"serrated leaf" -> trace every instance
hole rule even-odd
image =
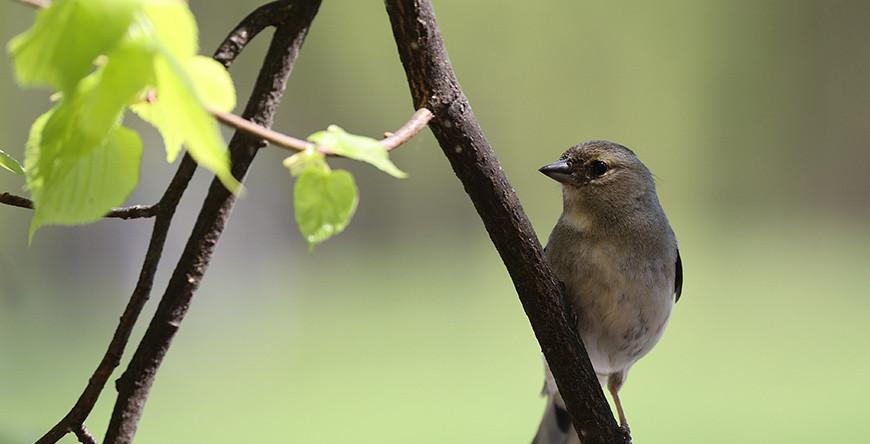
[[[0,167],[8,170],[16,174],[23,176],[25,173],[19,162],[10,156],[6,153],[0,149]]]
[[[187,66],[188,72],[196,89],[197,94],[205,106],[225,112],[231,112],[236,105],[236,94],[232,78],[224,66],[212,58],[203,56],[198,56],[191,58]]]
[[[372,138],[350,134],[336,125],[330,125],[327,130],[317,132],[309,136],[308,140],[318,145],[331,148],[336,154],[368,163],[385,172],[397,178],[404,178],[408,175],[396,167],[389,158],[389,152],[378,141]]]
[[[119,126],[127,104],[135,100],[152,78],[150,67],[153,62],[149,51],[144,47],[128,42],[111,53],[106,64],[78,83],[76,90],[63,96],[53,109],[39,118],[33,125],[26,152],[27,185],[33,196],[35,211],[31,226],[31,236],[41,225],[52,224],[68,225],[90,222],[98,219],[125,200],[137,183],[141,145],[137,133]]]
[[[57,105],[57,111],[46,125],[44,143],[57,145],[57,150],[64,150],[69,154],[76,153],[85,154],[101,145],[111,130],[118,125],[128,105],[135,101],[148,84],[153,82],[153,74],[151,68],[154,58],[146,48],[132,43],[123,45],[111,54],[106,64],[81,81],[75,91],[65,95]]]
[[[102,145],[85,155],[60,155],[54,158],[52,175],[31,178],[28,169],[28,185],[34,199],[34,214],[30,229],[31,238],[39,227],[50,224],[71,225],[92,222],[98,220],[113,208],[122,204],[138,183],[142,146],[137,132],[119,126],[111,130]],[[28,158],[39,158],[41,143],[38,128],[51,112],[37,119],[27,146]]]
[[[138,46],[123,46],[113,53],[106,64],[80,82],[75,91],[65,94],[52,110],[41,117],[34,124],[25,158],[28,187],[38,190],[44,181],[57,181],[60,175],[65,174],[60,166],[75,161],[77,157],[87,156],[104,145],[107,138],[119,125],[125,109],[138,95],[150,80],[148,52]],[[37,206],[40,202],[40,195],[34,191],[34,201]],[[34,138],[34,130],[38,130],[38,138]]]
[[[204,57],[194,56],[196,48],[196,24],[185,2],[165,0],[153,0],[147,5],[145,17],[140,20],[141,26],[151,38],[155,55],[153,67],[155,96],[153,101],[137,104],[131,107],[139,116],[156,127],[163,137],[169,162],[174,162],[184,144],[193,158],[201,165],[214,172],[227,188],[234,192],[240,191],[241,185],[231,174],[229,155],[215,119],[204,108],[208,106],[224,111],[230,111],[235,105],[235,92],[231,78],[222,65]]]
[[[179,60],[186,60],[198,53],[198,31],[196,21],[186,2],[178,0],[148,0],[144,6],[143,11],[148,20],[144,22],[148,27],[148,32],[155,39],[155,44]]]
[[[161,54],[155,57],[154,66],[155,71],[156,99],[153,103],[142,103],[131,107],[138,115],[156,127],[163,137],[167,152],[167,161],[174,162],[181,150],[181,144],[186,145],[189,153],[199,164],[212,171],[230,191],[239,192],[240,184],[231,174],[229,156],[215,119],[206,111],[190,76],[184,68],[167,54]]]
[[[354,213],[358,202],[358,191],[352,175],[344,170],[333,170],[317,168],[307,168],[299,174],[294,187],[294,205],[296,221],[301,232],[306,239],[311,249],[317,244],[343,231]]]
[[[14,60],[14,71],[19,84],[31,86],[52,86],[66,93],[73,90],[76,84],[92,70],[95,59],[100,55],[110,52],[121,40],[132,22],[135,11],[141,6],[141,0],[54,0],[50,6],[38,12],[34,25],[26,32],[17,36],[10,41],[8,49]]]

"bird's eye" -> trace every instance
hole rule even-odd
[[[598,177],[602,176],[604,174],[608,171],[609,167],[607,163],[600,160],[596,160],[590,163],[590,170],[593,176]]]

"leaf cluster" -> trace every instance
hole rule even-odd
[[[13,59],[15,77],[22,86],[47,87],[56,91],[57,103],[32,124],[25,152],[24,167],[27,186],[31,193],[35,210],[30,231],[31,236],[41,226],[50,224],[69,225],[95,221],[124,202],[138,183],[142,148],[140,135],[122,125],[128,109],[156,127],[163,137],[168,162],[174,161],[184,145],[198,163],[214,172],[229,189],[236,191],[241,187],[230,173],[229,157],[215,121],[206,110],[206,106],[229,112],[235,105],[235,93],[231,77],[220,64],[209,58],[198,55],[197,26],[186,2],[169,0],[55,0],[51,6],[38,12],[34,25],[9,43],[8,50]]]
[[[184,148],[201,165],[210,170],[234,193],[242,188],[231,173],[229,156],[211,111],[230,112],[236,105],[234,83],[223,66],[210,58],[198,55],[197,24],[186,3],[178,0],[55,0],[50,7],[40,10],[32,27],[9,43],[8,50],[13,59],[15,77],[21,86],[52,88],[57,103],[32,123],[22,165],[0,150],[0,167],[24,176],[36,210],[30,227],[30,238],[43,225],[73,225],[94,222],[124,202],[139,182],[142,143],[138,134],[123,125],[128,109],[156,128],[163,137],[168,162],[174,162]],[[407,176],[389,160],[388,150],[375,139],[351,134],[333,125],[308,137],[317,146],[287,158],[284,163],[297,179],[294,191],[296,224],[311,247],[344,230],[356,210],[359,193],[353,177],[348,171],[331,169],[326,161],[326,153],[363,161],[399,179]]]

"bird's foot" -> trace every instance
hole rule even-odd
[[[626,424],[620,426],[620,429],[623,434],[623,442],[626,444],[632,444],[632,440],[630,427]]]

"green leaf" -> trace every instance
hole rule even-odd
[[[126,106],[135,99],[151,78],[147,68],[150,64],[147,54],[140,46],[123,46],[112,54],[107,63],[92,74],[80,81],[76,90],[64,96],[53,109],[39,118],[33,125],[25,156],[28,186],[32,191],[35,204],[38,208],[43,205],[43,191],[62,181],[68,172],[64,169],[105,146],[109,137],[119,125]],[[76,218],[76,208],[68,208],[72,216]],[[108,212],[112,207],[107,206],[102,213]]]
[[[113,208],[122,204],[135,187],[139,179],[139,169],[143,146],[136,132],[120,126],[113,128],[100,146],[84,155],[67,151],[57,152],[50,163],[51,175],[39,169],[47,164],[42,158],[45,154],[41,149],[45,144],[42,128],[52,116],[53,110],[36,119],[27,144],[27,160],[35,166],[27,169],[28,186],[33,197],[35,210],[30,229],[30,239],[39,227],[50,224],[65,225],[82,224],[98,220]]]
[[[166,141],[168,158],[174,161],[184,143],[195,160],[215,173],[231,191],[237,192],[241,187],[231,174],[229,156],[215,120],[204,107],[230,111],[235,105],[235,93],[231,78],[219,63],[197,55],[197,27],[186,2],[179,0],[54,0],[52,6],[40,12],[33,27],[9,43],[9,50],[15,60],[15,73],[20,83],[27,85],[48,85],[59,88],[60,102],[33,123],[25,154],[25,176],[34,201],[35,210],[30,235],[45,224],[79,224],[96,220],[124,201],[138,181],[142,146],[137,134],[121,126],[125,110],[133,104],[142,116],[156,126]],[[156,90],[156,104],[142,104],[143,92]],[[0,157],[4,168],[13,168],[4,157]]]
[[[155,59],[154,63],[156,82],[156,100],[152,103],[135,104],[131,109],[158,129],[163,136],[167,152],[167,160],[172,163],[180,153],[182,143],[186,145],[191,156],[201,165],[214,172],[227,188],[234,192],[239,192],[240,184],[231,174],[229,156],[215,119],[206,111],[200,98],[195,84],[185,68],[167,54],[160,54]]]
[[[50,6],[38,12],[34,25],[27,31],[11,40],[8,49],[14,60],[14,72],[19,83],[28,86],[52,86],[65,93],[74,90],[76,83],[91,71],[96,58],[111,51],[118,43],[127,31],[136,11],[141,6],[141,0],[54,0]]]
[[[155,126],[163,137],[169,163],[175,161],[184,144],[193,158],[201,165],[214,172],[227,188],[234,192],[240,191],[241,186],[231,173],[229,155],[215,119],[208,112],[205,107],[209,106],[224,111],[230,111],[235,105],[235,92],[231,78],[222,65],[210,59],[194,55],[196,48],[196,24],[185,2],[164,0],[151,0],[154,4],[149,3],[145,9],[146,15],[137,22],[150,38],[155,55],[153,66],[155,101],[136,104],[130,108],[143,119]]]
[[[225,112],[231,112],[236,107],[236,94],[232,78],[224,66],[212,58],[203,56],[196,56],[189,60],[187,70],[195,86],[197,95],[206,106]]]
[[[141,21],[154,40],[155,46],[158,46],[178,60],[186,60],[198,53],[198,33],[196,21],[186,2],[177,0],[148,0],[143,9],[146,20]]]
[[[319,168],[307,168],[299,174],[295,184],[294,193],[294,204],[296,221],[301,232],[306,239],[311,249],[317,244],[344,230],[355,211],[358,201],[358,191],[352,175],[344,170],[334,170]]]
[[[0,149],[0,167],[8,170],[16,174],[23,176],[25,173],[20,164],[13,158],[6,153]]]
[[[325,155],[312,149],[308,149],[288,157],[283,160],[283,166],[290,170],[292,176],[296,177],[308,168],[313,168],[329,170],[329,167],[325,160]]]
[[[397,178],[404,178],[408,175],[400,170],[390,161],[388,151],[376,140],[372,138],[350,134],[336,125],[330,125],[327,130],[317,132],[309,136],[308,140],[318,145],[330,148],[339,155],[368,163],[385,172]]]
[[[141,45],[132,42],[121,46],[110,55],[106,64],[80,82],[76,90],[64,96],[58,104],[57,111],[47,123],[43,143],[56,145],[55,149],[83,155],[100,146],[111,130],[118,125],[127,106],[138,98],[147,85],[153,81],[153,57],[149,51]]]

